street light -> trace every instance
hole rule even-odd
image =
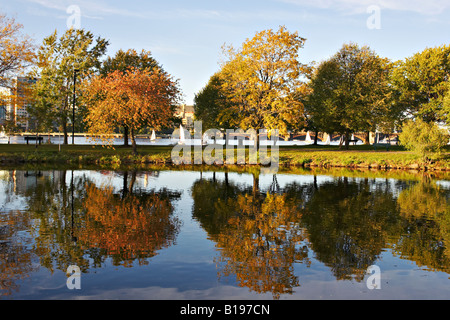
[[[72,144],[74,144],[74,142],[75,134],[74,136],[75,130],[75,112],[76,94],[76,75],[78,71],[79,73],[79,69],[74,69],[73,82],[73,106],[72,125]]]

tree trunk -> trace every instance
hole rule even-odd
[[[126,171],[124,171],[123,176],[123,182],[122,199],[124,199],[125,198],[128,192],[128,172]]]
[[[136,170],[133,170],[132,173],[132,175],[129,188],[129,192],[131,193],[133,192],[133,188],[136,181]]]
[[[349,148],[350,133],[348,130],[345,134],[345,149],[348,150]]]
[[[366,133],[365,131],[364,142],[365,145],[369,145],[370,143],[370,133],[368,130]]]
[[[128,143],[129,137],[129,130],[127,126],[124,126],[124,136],[123,134],[124,142],[124,146],[128,147],[129,145],[129,141]]]
[[[343,135],[341,135],[340,138],[339,144],[339,148],[340,150],[342,146],[344,142],[344,140],[345,140]]]
[[[68,145],[68,138],[67,123],[64,119],[62,123],[64,139],[63,143],[64,145]]]
[[[254,173],[252,174],[253,176],[253,195],[256,195],[258,193],[259,189],[259,172],[258,174]]]
[[[61,118],[63,130],[64,137],[64,141],[63,143],[64,145],[68,145],[68,134],[67,121],[67,117],[65,112],[61,112]],[[63,110],[69,110],[67,109],[68,105],[68,95],[66,94],[63,100]]]
[[[314,141],[313,145],[317,145],[318,139],[318,133],[319,133],[316,129],[315,134]]]
[[[137,154],[137,149],[135,135],[134,129],[132,127],[131,132],[131,138],[132,146],[133,154]]]

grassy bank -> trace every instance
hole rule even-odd
[[[336,146],[296,146],[292,147],[279,147],[279,162],[282,167],[310,167],[331,168],[336,167],[355,168],[437,170],[443,171],[450,170],[450,147],[446,149],[442,154],[433,156],[426,160],[416,154],[404,150],[400,147],[396,146],[391,147],[389,151],[382,149],[374,150],[373,146],[350,146],[350,150],[343,150]],[[29,163],[65,164],[80,165],[96,165],[149,164],[160,164],[171,165],[171,146],[138,146],[138,155],[133,155],[130,147],[117,146],[113,149],[100,146],[80,145],[62,145],[60,151],[58,145],[43,144],[37,147],[33,145],[3,144],[0,148],[0,164],[5,165]]]

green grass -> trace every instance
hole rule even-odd
[[[401,146],[392,146],[389,151],[382,149],[374,150],[373,146],[360,145],[356,146],[350,146],[349,150],[340,149],[336,146],[317,146],[281,146],[279,154],[280,166],[320,167],[377,168],[384,168],[442,170],[450,170],[450,150],[449,146],[439,155],[434,155],[427,160],[412,152],[406,151]],[[0,144],[0,160],[1,164],[10,163],[50,163],[112,165],[133,164],[170,164],[172,146],[162,146],[138,145],[138,154],[133,155],[131,147],[117,146],[113,148],[87,145],[61,145],[61,152],[58,145],[42,144],[36,148],[34,144],[27,145],[23,144]]]

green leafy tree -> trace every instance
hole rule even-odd
[[[202,120],[202,129],[230,127],[229,123],[231,118],[236,116],[233,108],[230,108],[231,104],[226,97],[224,90],[222,88],[223,81],[221,78],[219,73],[215,73],[209,80],[206,86],[197,93],[194,98],[194,107],[196,120]]]
[[[35,72],[36,76],[40,79],[40,83],[36,88],[35,94],[40,97],[41,101],[40,107],[47,106],[49,115],[53,115],[55,123],[62,129],[64,136],[64,144],[68,144],[68,128],[69,122],[72,118],[73,94],[75,81],[79,81],[91,77],[94,73],[98,72],[101,64],[100,58],[105,54],[108,43],[105,39],[98,37],[94,40],[94,35],[89,31],[82,29],[72,29],[68,29],[59,39],[56,31],[44,40],[38,51],[38,68]],[[77,108],[77,113],[78,117],[75,125],[80,124],[80,120],[84,115],[79,113],[83,108]]]
[[[336,132],[342,132],[346,129],[340,125],[339,109],[334,100],[334,89],[339,86],[340,75],[338,64],[333,61],[324,61],[315,69],[309,86],[312,92],[307,96],[304,102],[305,110],[305,117],[310,127],[312,127],[318,131],[322,131],[331,133]]]
[[[438,125],[432,122],[428,123],[419,118],[413,120],[409,120],[404,123],[402,127],[402,131],[399,136],[399,142],[409,150],[415,151],[424,157],[427,157],[433,153],[439,153],[442,149],[449,141],[448,133],[438,127]]]
[[[428,48],[415,54],[411,57],[399,62],[392,75],[392,85],[396,92],[396,100],[398,105],[408,114],[415,117],[419,117],[426,122],[445,120],[450,123],[448,116],[448,109],[443,108],[443,99],[448,90],[448,81],[450,73],[450,45],[445,45],[432,48]]]
[[[38,136],[40,132],[51,132],[53,125],[53,120],[55,117],[54,110],[52,107],[51,100],[47,98],[52,97],[49,91],[42,90],[42,88],[46,83],[37,81],[35,84],[30,87],[31,94],[30,95],[30,104],[27,105],[27,109],[29,120],[33,122],[32,126]],[[38,146],[38,142],[36,139],[36,147]],[[47,87],[47,90],[50,90],[50,87]]]
[[[108,56],[102,64],[100,70],[100,75],[105,76],[115,71],[120,71],[124,73],[134,68],[137,69],[142,70],[146,69],[153,70],[156,68],[163,70],[161,65],[153,58],[150,51],[143,50],[139,53],[133,49],[129,49],[125,51],[122,48],[115,53],[114,57]]]
[[[345,135],[346,149],[349,145],[349,139],[352,133],[360,131],[370,131],[389,122],[394,122],[395,118],[392,106],[392,93],[389,86],[390,73],[392,65],[388,59],[379,57],[376,53],[367,46],[361,47],[355,44],[345,44],[338,52],[328,60],[321,63],[317,68],[310,82],[311,94],[306,100],[306,109],[315,125],[325,132],[337,132]]]
[[[446,124],[450,124],[450,81],[447,81],[447,85],[446,83],[447,88],[446,93],[443,100],[443,109],[442,111],[444,119],[446,123]]]

